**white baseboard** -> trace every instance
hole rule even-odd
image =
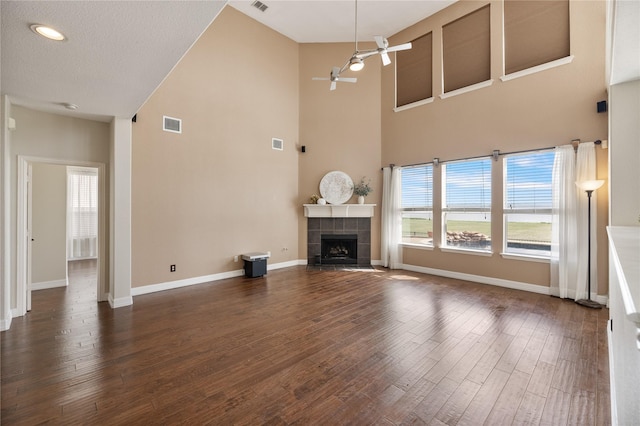
[[[406,264],[402,264],[400,269],[457,279],[514,289],[526,291],[540,294],[551,295],[551,291],[549,287],[515,281],[496,278],[456,272]],[[591,299],[608,307],[608,296],[592,294]],[[575,299],[575,293],[567,295],[569,299]]]
[[[434,275],[486,284],[536,293],[550,295],[549,287],[515,281],[496,278],[456,272],[406,264],[402,264],[401,269]]]
[[[173,281],[137,287],[133,287],[131,290],[132,296],[137,296],[162,291],[206,283],[231,278],[243,276],[245,274],[244,269],[240,269],[221,273]],[[273,264],[267,264],[267,271],[305,264],[306,266],[306,260],[295,260]]]
[[[11,326],[12,318],[11,312],[7,312],[7,317],[0,320],[0,331],[4,331],[9,330],[10,326]]]
[[[133,300],[131,296],[114,299],[110,294],[108,300],[108,301],[112,309],[114,309],[122,307],[129,306],[133,304]]]
[[[33,291],[47,289],[62,287],[64,287],[68,286],[68,281],[65,277],[65,279],[49,281],[34,283],[30,284]]]
[[[307,264],[307,260],[293,260],[291,261],[283,262],[270,265],[267,262],[267,271],[280,269],[295,266],[305,265]],[[300,262],[305,262],[303,263]]]

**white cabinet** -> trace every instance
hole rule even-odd
[[[630,227],[614,226],[607,228],[610,248],[609,297],[610,311],[609,334],[609,346],[612,410],[612,424],[625,425],[640,425],[640,398],[638,392],[640,388],[640,227]]]

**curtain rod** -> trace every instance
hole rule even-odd
[[[433,161],[427,162],[404,165],[400,167],[410,167],[419,166],[432,163],[437,166],[438,164],[448,162],[470,160],[489,157],[493,157],[497,162],[498,156],[525,153],[532,152],[545,151],[554,149],[557,147],[553,147],[539,148],[507,152],[500,152],[499,150],[495,150],[489,155],[482,155],[470,157],[456,159],[446,160],[441,160],[435,157]],[[579,140],[581,139],[575,139],[571,141],[571,145],[576,149],[580,143],[586,143]],[[596,140],[592,142],[596,145],[602,145],[602,140]],[[393,168],[397,165],[394,164],[390,164],[389,167]]]

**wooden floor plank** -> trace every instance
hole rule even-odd
[[[364,424],[395,425],[401,424],[464,425],[493,424],[610,424],[608,352],[606,330],[608,310],[596,311],[548,296],[405,271],[307,271],[304,266],[275,270],[260,278],[237,278],[135,297],[133,305],[113,310],[106,303],[96,303],[95,261],[71,262],[68,287],[33,292],[33,310],[23,317],[13,319],[11,329],[1,333],[1,424],[244,424],[253,425]]]

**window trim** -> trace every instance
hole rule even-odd
[[[489,257],[493,256],[494,253],[492,249],[488,251],[486,250],[481,250],[465,248],[456,248],[448,246],[440,246],[439,249],[443,252],[465,254]]]
[[[445,99],[456,96],[461,94],[470,92],[484,88],[492,85],[494,80],[490,79],[483,82],[481,82],[468,86],[464,87],[448,92],[443,93],[438,96],[442,99]]]
[[[529,261],[539,263],[545,263],[550,264],[550,257],[546,257],[530,255],[522,254],[510,253],[500,252],[500,256],[505,259],[512,260]]]
[[[432,97],[414,102],[409,104],[403,105],[399,107],[394,107],[393,110],[395,112],[399,112],[417,107],[431,103],[433,103],[434,99],[433,95]]]
[[[515,79],[533,74],[555,68],[568,64],[572,63],[575,55],[571,55],[566,57],[542,64],[529,68],[509,74],[506,74],[500,77],[500,81],[505,82],[510,81]]]

